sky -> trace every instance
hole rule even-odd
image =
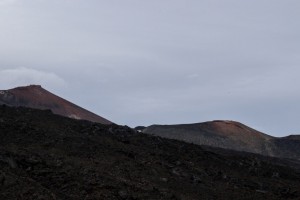
[[[116,123],[133,127],[140,125],[194,123],[215,120],[231,120],[238,121],[271,135],[282,136],[293,134],[300,134],[300,25],[300,0],[253,0],[249,1],[233,0],[155,0],[148,1],[134,0],[0,0],[0,89],[8,89],[23,85],[36,84],[66,99]]]

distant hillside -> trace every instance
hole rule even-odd
[[[260,132],[238,122],[230,121],[219,121],[215,121],[193,124],[171,125],[153,125],[143,129],[143,133],[151,134],[167,138],[181,140],[191,143],[202,145],[206,145],[215,147],[235,150],[256,153],[269,156],[281,157],[297,159],[300,159],[300,143],[299,136],[291,136],[283,138],[276,138]]]
[[[100,123],[105,124],[111,124],[112,122],[87,110],[80,107],[60,97],[55,95],[44,89],[38,85],[29,85],[31,86],[19,87],[8,90],[0,90],[0,105],[3,104],[16,107],[20,106],[39,109],[43,110],[48,109],[52,111],[53,113],[72,118],[77,119],[82,119]]]

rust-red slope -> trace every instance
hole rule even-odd
[[[60,97],[55,95],[38,85],[29,85],[31,86],[19,87],[8,90],[0,90],[0,104],[5,104],[9,106],[22,106],[31,108],[42,109],[50,109],[53,113],[71,118],[87,120],[104,124],[113,124],[110,121],[93,113],[74,104]]]
[[[259,153],[267,155],[274,155],[273,146],[272,140],[276,138],[273,137],[255,130],[245,125],[238,122],[233,121],[219,120],[207,122],[192,124],[170,125],[153,125],[148,127],[143,130],[143,132],[168,138],[182,140],[187,142],[191,142],[195,144],[206,145],[216,147],[256,153]]]

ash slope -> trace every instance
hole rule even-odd
[[[102,199],[178,199],[183,200],[204,199],[300,199],[300,177],[299,164],[290,160],[284,160],[260,156],[259,155],[216,149],[205,150],[198,145],[138,133],[129,128],[115,125],[106,125],[84,121],[80,121],[55,115],[48,111],[0,106],[0,199],[42,199],[46,200],[59,199],[81,200]],[[294,168],[288,167],[289,163],[293,163]]]
[[[38,85],[29,85],[31,86],[19,87],[8,90],[0,90],[0,105],[5,104],[11,106],[20,106],[39,109],[45,110],[46,109],[50,109],[53,113],[72,118],[79,119],[83,119],[104,124],[109,124],[113,123],[104,118],[82,108],[62,98],[55,95],[44,89]]]
[[[153,125],[148,127],[143,130],[144,133],[155,135],[167,138],[180,140],[195,144],[204,145],[215,147],[235,150],[261,154],[263,155],[270,156],[288,158],[296,159],[300,160],[300,136],[290,136],[281,138],[277,138],[260,132],[238,122],[217,120],[208,122],[192,124],[172,125]]]

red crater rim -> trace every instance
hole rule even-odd
[[[20,106],[38,109],[44,110],[49,109],[55,114],[56,114],[71,118],[78,119],[86,120],[103,124],[112,124],[114,123],[100,116],[70,102],[50,92],[45,89],[40,85],[30,85],[28,86],[22,86],[7,90],[0,90],[0,105],[3,104],[10,106],[16,107]]]

